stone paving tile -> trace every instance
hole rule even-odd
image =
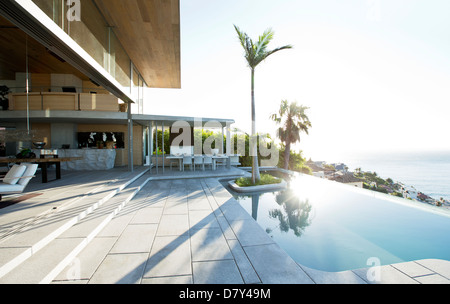
[[[115,243],[117,239],[114,237],[97,237],[91,242],[90,246],[87,246],[86,249],[81,252],[76,259],[65,268],[55,279],[55,281],[89,280],[93,275],[98,267],[102,262],[105,258]]]
[[[182,198],[172,199],[169,198],[166,203],[164,209],[163,214],[187,214],[188,212],[188,205],[186,197]]]
[[[252,219],[248,220],[237,220],[229,222],[232,229],[238,240],[239,240],[243,247],[250,246],[270,244],[274,243],[273,239],[263,230],[259,224]]]
[[[243,247],[245,252],[261,280],[265,284],[310,284],[314,283],[304,271],[276,244],[270,244],[266,245],[250,246]]]
[[[367,268],[352,270],[365,281],[370,284],[418,284],[418,282],[404,273],[395,268],[390,265],[386,265],[379,268],[380,269],[371,270]]]
[[[190,239],[191,241],[192,261],[201,261],[218,260],[233,259],[231,252],[221,230],[217,228],[211,228],[207,229],[203,229],[192,232]]]
[[[316,284],[368,284],[352,271],[346,271],[333,273],[312,269],[304,266],[300,266]]]
[[[215,261],[193,262],[193,280],[195,284],[244,284],[238,268],[234,260],[221,260],[219,261]]]
[[[150,206],[152,207],[145,207],[141,209],[139,209],[133,217],[131,221],[131,224],[157,224],[160,222],[162,215],[163,211],[163,207],[156,207]]]
[[[394,264],[391,266],[411,277],[414,277],[428,275],[433,274],[434,272],[427,268],[415,262],[408,262],[404,263],[400,263]]]
[[[261,283],[261,281],[248,258],[239,242],[237,240],[229,239],[227,241],[232,253],[241,274],[243,279],[246,284],[257,284]]]
[[[129,253],[150,252],[151,247],[155,236],[158,225],[156,224],[134,224],[132,225],[128,225],[119,238],[112,249],[110,253]]]
[[[189,210],[211,210],[211,207],[208,200],[207,201],[207,197],[203,194],[203,197],[200,198],[198,197],[194,199],[192,198],[188,198],[188,206]]]
[[[445,277],[450,280],[450,261],[437,260],[433,259],[430,259],[426,260],[420,260],[415,262],[417,263]]]
[[[115,216],[111,221],[103,230],[99,232],[98,237],[119,237],[125,229],[127,227],[134,216],[134,213],[122,212],[119,214]]]
[[[130,254],[108,254],[88,283],[93,284],[136,284],[140,283],[148,255],[147,253],[138,253]]]
[[[449,280],[441,275],[437,274],[431,274],[433,275],[428,275],[424,276],[414,277],[415,280],[422,284],[450,284],[450,280]]]
[[[210,210],[196,210],[192,211],[189,211],[189,221],[190,229],[193,230],[209,228],[220,228],[219,222],[218,222],[216,217],[212,211]]]
[[[159,236],[155,238],[150,254],[146,263],[144,278],[173,276],[188,275],[192,275],[191,262],[191,255],[189,235],[187,234],[177,236]]]
[[[236,200],[232,199],[228,199],[226,203],[222,204],[221,208],[220,209],[222,213],[228,221],[243,220],[253,220],[253,219],[242,207]]]
[[[192,275],[187,275],[183,276],[172,276],[164,277],[144,278],[142,279],[141,284],[191,284],[193,283],[192,279]]]
[[[189,222],[187,214],[164,214],[161,218],[158,229],[157,234],[159,236],[181,235],[188,233],[189,229]]]

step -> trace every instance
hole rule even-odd
[[[42,283],[49,283],[79,254],[103,228],[107,224],[111,221],[114,216],[131,200],[148,181],[147,177],[140,177],[126,188],[112,198],[107,201],[101,206],[47,244],[44,248],[19,265],[13,270],[0,279],[0,283],[29,283],[33,284]]]
[[[148,181],[147,177],[141,177],[128,186],[128,187],[106,202],[100,207],[67,230],[48,244],[41,250],[2,278],[0,278],[0,284],[20,283],[37,284],[47,284],[51,282],[95,237],[113,218],[116,214],[120,212]]]
[[[8,237],[0,242],[0,281],[10,272],[17,267],[38,253],[53,241],[73,227],[85,220],[91,214],[104,205],[106,208],[116,200],[122,197],[118,194],[127,195],[126,188],[131,187],[133,183],[143,178],[147,170],[136,174],[128,180],[118,179],[105,186],[96,187],[96,191],[91,191],[64,204],[54,211],[37,218],[21,230]]]
[[[115,189],[119,186],[129,181],[134,174],[127,172],[119,174],[116,172],[93,172],[93,173],[80,176],[66,178],[62,180],[55,181],[48,185],[47,189],[42,189],[42,184],[36,185],[32,185],[27,193],[38,195],[31,200],[28,200],[22,203],[16,204],[4,209],[0,209],[0,244],[5,239],[29,226],[38,220],[43,218],[48,215],[56,212],[96,193],[101,193],[107,189]],[[78,181],[82,179],[82,184]],[[117,183],[115,187],[113,183]]]

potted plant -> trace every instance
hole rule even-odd
[[[11,93],[10,89],[6,86],[0,86],[0,109],[3,110],[8,110],[9,108],[9,101],[7,97],[8,94]]]

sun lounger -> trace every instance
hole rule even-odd
[[[0,179],[0,202],[2,198],[2,195],[7,194],[13,194],[22,193],[25,189],[28,184],[33,177],[37,170],[38,166],[37,164],[24,164],[22,165],[14,165],[9,171],[3,179]]]

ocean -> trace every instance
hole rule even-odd
[[[363,154],[345,157],[340,161],[347,165],[352,172],[356,168],[361,168],[362,171],[367,171],[376,172],[378,176],[386,179],[390,177],[397,182],[401,182],[408,186],[412,186],[418,191],[420,191],[434,198],[439,199],[442,197],[450,201],[450,151],[444,152],[415,152]]]

